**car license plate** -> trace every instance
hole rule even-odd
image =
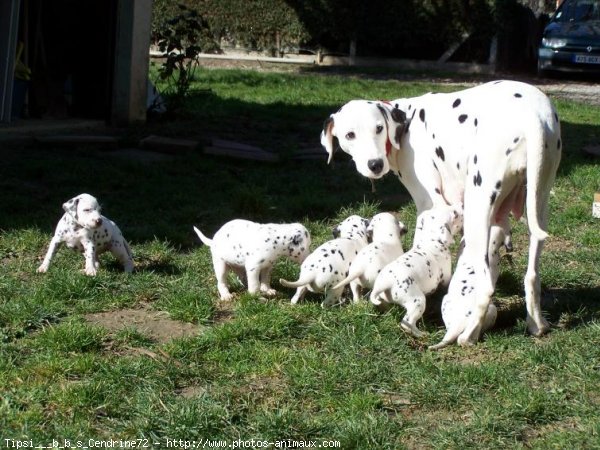
[[[596,64],[600,64],[600,56],[584,55],[574,55],[574,61],[575,63]]]

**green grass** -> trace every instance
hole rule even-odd
[[[316,146],[323,119],[351,97],[392,98],[446,89],[429,83],[306,73],[261,73],[237,70],[203,70],[187,109],[176,121],[159,121],[125,132],[123,146],[148,133],[205,139],[215,136],[256,144],[285,156],[278,165],[245,162],[185,153],[163,162],[145,163],[116,159],[113,153],[91,148],[66,149],[13,144],[5,147],[0,172],[0,427],[0,447],[9,439],[32,439],[36,445],[52,443],[52,439],[143,439],[164,444],[167,439],[248,439],[338,440],[342,448],[600,448],[600,345],[600,237],[598,221],[591,218],[592,195],[600,188],[600,166],[581,154],[581,147],[599,142],[600,109],[567,101],[556,101],[562,120],[565,153],[551,201],[550,234],[541,264],[544,311],[557,328],[539,340],[526,335],[522,282],[527,258],[526,226],[514,223],[515,253],[504,258],[497,292],[498,324],[476,347],[429,352],[425,347],[438,341],[444,332],[439,313],[439,296],[432,298],[420,327],[429,333],[422,339],[411,338],[400,331],[401,307],[378,315],[366,303],[322,310],[317,294],[295,307],[288,304],[292,292],[274,283],[281,293],[270,301],[246,294],[236,283],[237,298],[228,304],[219,303],[208,248],[199,245],[191,229],[194,224],[210,235],[224,222],[238,216],[260,221],[301,221],[311,230],[314,247],[329,238],[331,226],[350,213],[370,215],[382,210],[397,210],[410,229],[405,246],[410,246],[416,212],[405,190],[391,176],[378,183],[375,194],[346,157],[337,159],[333,168],[320,161],[295,162],[285,158],[294,148]],[[132,244],[137,272],[127,277],[110,255],[103,255],[98,277],[82,276],[83,257],[62,247],[45,276],[36,273],[65,200],[83,191],[96,195]],[[86,320],[86,314],[141,308],[169,313],[170,318],[198,325],[199,335],[160,342],[134,322],[117,333]],[[274,279],[295,277],[299,267],[283,260],[275,266]]]

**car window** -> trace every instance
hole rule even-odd
[[[557,12],[554,18],[555,21],[560,22],[583,22],[593,20],[600,20],[600,0],[574,0],[572,1],[566,0],[562,6]]]

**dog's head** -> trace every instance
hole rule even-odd
[[[72,217],[78,225],[88,229],[94,229],[99,227],[102,223],[101,208],[96,198],[88,194],[81,194],[64,203],[63,206],[64,211]]]
[[[332,230],[334,238],[358,239],[358,238],[367,240],[367,229],[369,224],[368,220],[357,215],[352,215],[347,218]]]
[[[291,258],[298,263],[302,263],[310,253],[310,249],[311,239],[310,234],[306,228],[302,225],[297,223],[295,224],[291,224],[292,232],[288,246],[288,251]]]
[[[376,242],[394,240],[399,239],[406,234],[408,230],[404,223],[398,220],[392,213],[384,212],[376,215],[372,218],[367,229],[367,230],[371,236],[372,241]]]
[[[352,157],[360,174],[368,178],[375,179],[381,178],[391,169],[387,157],[394,148],[400,148],[401,139],[408,126],[408,122],[405,112],[386,102],[361,100],[353,100],[344,105],[340,110],[326,119],[321,136],[321,143],[329,155],[328,164],[332,160],[334,152],[338,146]]]
[[[444,235],[447,231],[452,237],[461,231],[463,224],[463,207],[460,205],[449,205],[437,206],[421,213],[417,219],[416,231],[420,233],[426,232],[429,235],[435,236]]]

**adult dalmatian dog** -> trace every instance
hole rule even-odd
[[[412,196],[419,213],[436,206],[464,202],[464,257],[476,270],[476,309],[465,329],[456,341],[461,345],[473,344],[478,341],[494,288],[489,266],[488,246],[491,224],[505,225],[511,212],[518,220],[526,207],[530,237],[528,268],[524,279],[528,331],[537,337],[547,332],[550,326],[542,314],[540,302],[539,260],[546,234],[549,197],[561,157],[562,145],[559,118],[548,97],[535,87],[521,82],[499,80],[453,93],[431,93],[418,97],[384,101],[352,100],[326,119],[320,140],[328,153],[330,162],[337,147],[352,156],[358,172],[367,178],[378,179],[391,171],[396,174]]]

